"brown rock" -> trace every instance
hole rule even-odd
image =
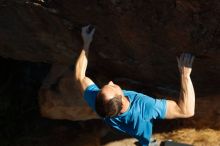
[[[130,89],[149,90],[160,92],[160,89],[171,89],[178,91],[179,84],[178,79],[178,73],[175,56],[183,52],[190,52],[196,55],[192,76],[196,91],[196,95],[200,97],[208,97],[210,94],[219,96],[220,68],[219,37],[220,32],[219,28],[220,4],[219,0],[206,1],[200,0],[191,1],[181,0],[156,0],[152,1],[148,0],[131,1],[113,0],[100,1],[86,0],[64,0],[36,1],[30,2],[14,0],[12,1],[0,1],[0,56],[12,59],[62,64],[65,66],[74,65],[74,62],[79,54],[81,48],[80,31],[81,26],[91,23],[96,26],[96,34],[91,49],[89,57],[88,75],[101,86],[109,80],[120,81],[122,77],[132,81],[138,82],[138,84],[134,84],[130,82],[121,84],[124,87],[130,87]],[[86,119],[96,117],[88,108],[80,95],[75,88],[75,84],[65,81],[71,78],[71,75],[63,75],[56,88],[59,92],[52,90],[47,87],[42,87],[40,92],[42,112],[44,116],[61,119]],[[80,111],[86,111],[85,115],[78,117]],[[58,82],[56,77],[52,82]],[[73,110],[72,114],[66,113]],[[126,85],[131,83],[131,87]]]
[[[79,120],[85,120],[98,118],[98,116],[90,109],[80,93],[78,88],[75,83],[73,77],[73,71],[69,71],[71,70],[67,66],[58,64],[54,64],[52,67],[50,72],[44,82],[39,92],[39,98],[40,108],[42,116],[53,119],[58,119]]]
[[[69,62],[74,59],[72,47],[77,49],[77,47],[74,47],[78,42],[76,38],[65,28],[62,18],[57,17],[49,13],[49,10],[41,6],[40,4],[24,2],[4,2],[0,7],[1,18],[0,31],[0,56],[7,58],[11,58],[19,60],[25,60],[43,62],[60,62],[62,63]]]

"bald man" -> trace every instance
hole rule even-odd
[[[195,102],[195,95],[193,85],[190,76],[192,68],[192,64],[195,57],[190,54],[186,53],[181,54],[180,57],[177,57],[178,66],[180,74],[181,86],[180,94],[178,103],[172,100],[160,99],[155,99],[144,94],[133,91],[122,90],[120,86],[116,84],[111,81],[107,84],[100,88],[88,77],[86,75],[86,71],[88,60],[89,47],[92,41],[95,32],[95,28],[88,26],[84,26],[81,33],[83,41],[83,47],[80,55],[76,63],[75,68],[75,77],[79,84],[84,97],[90,107],[110,126],[117,130],[128,134],[138,139],[141,145],[144,146],[150,145],[149,144],[152,133],[153,121],[155,119],[165,119],[184,118],[188,118],[194,116]]]

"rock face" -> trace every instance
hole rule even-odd
[[[54,64],[51,68],[51,69],[47,77],[44,81],[39,92],[40,97],[39,101],[41,109],[41,114],[45,117],[47,117],[53,119],[59,119],[80,120],[85,120],[98,118],[98,116],[88,107],[87,103],[83,100],[82,96],[79,91],[79,89],[76,85],[73,78],[73,71],[70,70],[68,66],[58,64]]]
[[[63,67],[50,73],[44,83],[39,93],[41,109],[43,115],[50,118],[78,120],[95,118],[97,117],[87,106],[74,83],[72,76],[74,63],[80,51],[81,46],[80,31],[81,26],[91,23],[96,27],[95,37],[91,46],[89,58],[88,75],[100,86],[111,80],[119,83],[122,87],[146,92],[163,93],[170,96],[175,96],[178,92],[179,83],[178,80],[178,73],[175,56],[183,52],[192,52],[196,57],[193,69],[192,78],[195,86],[196,94],[204,98],[210,95],[219,96],[220,68],[220,57],[219,44],[220,30],[219,26],[220,14],[220,2],[216,0],[209,1],[201,0],[190,1],[186,0],[141,0],[137,1],[127,0],[108,0],[104,1],[98,0],[44,0],[34,0],[30,1],[18,0],[6,1],[0,0],[0,56],[7,58],[37,62],[43,62],[55,64]],[[68,68],[69,72],[63,72],[64,68]]]

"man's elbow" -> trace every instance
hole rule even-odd
[[[75,72],[75,76],[74,76],[76,81],[78,82],[82,81],[85,76],[84,76],[77,72]]]
[[[189,115],[189,117],[193,117],[195,114],[194,110],[193,113],[192,111]]]
[[[195,111],[189,111],[191,112],[187,112],[183,114],[184,119],[185,118],[189,118],[193,117],[195,113],[193,112]]]
[[[81,79],[81,77],[77,75],[75,75],[75,79],[76,81],[80,81]]]
[[[75,81],[80,83],[81,81],[82,83],[83,78],[81,77],[75,77]]]

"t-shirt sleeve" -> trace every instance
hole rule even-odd
[[[143,107],[144,113],[143,113],[145,118],[148,119],[164,119],[166,116],[166,100],[164,99],[155,99],[151,97],[147,96],[146,95],[144,99],[143,97]]]
[[[155,103],[153,109],[153,118],[156,119],[164,119],[166,116],[166,100],[164,99],[155,99]]]
[[[100,89],[94,84],[93,84],[89,86],[88,86],[84,92],[83,96],[86,101],[91,108],[95,111],[95,103],[96,97]]]

